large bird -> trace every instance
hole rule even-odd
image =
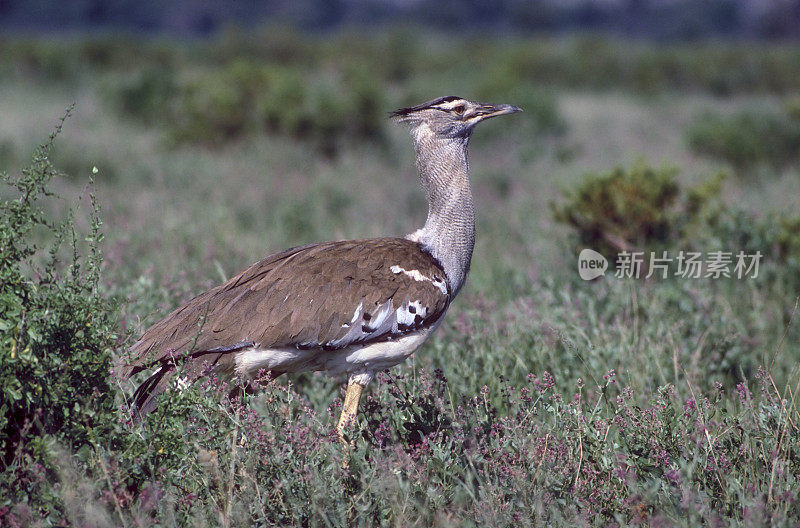
[[[151,326],[133,346],[118,374],[124,380],[142,371],[155,369],[133,394],[132,409],[137,420],[155,408],[158,396],[169,388],[175,373],[180,371],[183,382],[192,382],[210,371],[251,380],[262,369],[274,377],[284,373],[320,370],[349,376],[345,400],[337,428],[342,438],[345,425],[356,415],[361,393],[377,372],[401,363],[419,348],[441,322],[449,306],[462,287],[468,273],[475,240],[475,217],[468,171],[467,147],[475,125],[489,118],[521,111],[513,105],[476,103],[456,96],[446,96],[391,113],[396,121],[409,124],[417,157],[416,165],[429,208],[425,226],[406,236],[327,242],[297,247],[266,257],[220,285],[201,294]]]

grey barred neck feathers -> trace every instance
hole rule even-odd
[[[468,171],[467,147],[469,137],[437,137],[425,123],[419,123],[413,132],[420,181],[428,199],[429,209],[426,223],[422,229],[409,236],[423,244],[442,265],[454,296],[460,291],[466,279],[475,242],[475,215]]]
[[[421,242],[442,265],[455,297],[465,282],[475,241],[475,214],[469,178],[469,168],[467,151],[470,137],[475,125],[485,119],[496,116],[521,111],[516,106],[475,103],[456,96],[446,96],[412,107],[399,110],[392,114],[399,122],[410,124],[417,157],[417,167],[421,183],[428,199],[429,209],[427,220],[423,228],[406,237]]]

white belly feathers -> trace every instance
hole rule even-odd
[[[436,328],[441,319],[434,324],[421,330],[393,340],[376,342],[364,345],[353,345],[340,350],[324,351],[317,349],[302,350],[292,347],[269,349],[247,349],[237,353],[235,360],[235,372],[241,376],[254,376],[262,369],[289,373],[316,370],[326,370],[332,375],[347,373],[375,372],[389,368],[400,363],[416,351]]]

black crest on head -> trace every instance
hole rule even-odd
[[[403,108],[391,112],[390,117],[400,117],[443,103],[450,102],[461,99],[461,97],[451,95],[438,98],[413,107]]]

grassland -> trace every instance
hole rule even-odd
[[[313,39],[275,28],[258,35],[228,34],[213,42],[119,41],[103,38],[48,42],[9,40],[0,43],[0,171],[17,174],[69,104],[77,103],[51,156],[65,174],[50,185],[63,198],[46,201],[47,214],[59,220],[73,204],[83,208],[74,218],[79,234],[91,231],[86,181],[97,166],[93,190],[101,207],[103,265],[97,294],[107,300],[114,338],[105,347],[117,358],[145,327],[191,296],[273,251],[312,241],[409,233],[425,220],[425,203],[417,184],[407,133],[384,118],[388,110],[448,93],[521,105],[526,113],[481,126],[470,143],[471,171],[478,213],[478,238],[469,282],[437,334],[408,364],[395,368],[370,387],[347,471],[332,432],[342,381],[311,374],[285,379],[246,401],[219,404],[208,385],[173,395],[145,425],[133,427],[114,413],[91,415],[109,422],[83,443],[63,434],[64,427],[33,427],[4,462],[0,522],[21,525],[148,526],[156,520],[165,525],[419,525],[488,526],[578,524],[797,526],[798,519],[800,339],[795,311],[800,290],[800,192],[794,121],[800,87],[796,46],[725,44],[661,47],[591,37],[555,40],[410,39],[409,29],[361,40],[348,33]],[[671,279],[581,281],[577,274],[578,233],[554,219],[552,206],[597,173],[640,165],[673,169],[683,193],[723,172],[727,176],[696,221],[657,243],[668,251],[760,250],[766,255],[758,279]],[[704,137],[730,137],[733,145],[707,147],[693,130],[710,121],[716,128]],[[113,384],[107,396],[120,405],[133,387]],[[748,135],[742,112],[768,125]],[[10,354],[19,335],[4,334],[3,354]],[[46,231],[33,231],[27,236],[46,247]],[[762,147],[767,134],[784,150]],[[5,375],[16,368],[6,355]]]

